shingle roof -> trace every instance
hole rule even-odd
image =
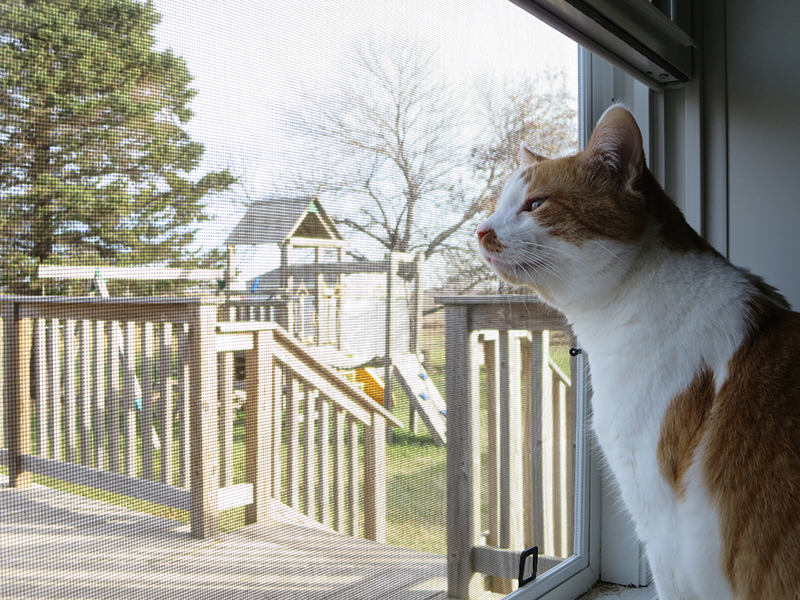
[[[253,202],[241,220],[232,231],[226,241],[226,245],[280,244],[289,239],[308,215],[312,214],[317,215],[324,225],[324,229],[330,232],[324,239],[343,239],[330,218],[324,211],[318,201],[312,197],[302,198],[276,198]]]

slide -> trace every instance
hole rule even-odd
[[[419,357],[410,354],[394,358],[394,365],[395,373],[402,387],[433,437],[436,444],[442,446],[446,444],[446,404],[422,365]]]

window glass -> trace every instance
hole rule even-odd
[[[0,246],[4,365],[3,474],[13,486],[44,485],[15,510],[0,510],[7,531],[0,553],[16,584],[44,590],[60,581],[62,597],[84,597],[88,580],[109,596],[156,586],[178,593],[187,588],[257,590],[269,597],[391,597],[400,590],[426,597],[454,586],[506,595],[517,588],[514,555],[537,544],[540,575],[582,559],[582,400],[570,333],[564,322],[522,291],[502,285],[478,258],[474,229],[492,210],[523,143],[540,154],[558,156],[579,149],[579,46],[506,0],[334,2],[184,0],[11,0],[0,8]],[[461,457],[451,451],[455,406],[476,414],[472,518],[452,510]],[[485,570],[459,578],[475,564],[467,555],[449,570],[446,555],[461,527]],[[114,574],[118,562],[142,569],[157,556],[184,565],[144,579]],[[445,345],[457,311],[473,312],[460,345]],[[89,515],[98,515],[86,550],[67,531]],[[53,539],[35,553],[27,530],[54,527]],[[198,539],[218,541],[218,562],[209,561]],[[520,317],[512,323],[484,318],[501,307]],[[64,556],[42,578],[30,575],[57,554]],[[466,398],[448,397],[452,382],[468,383]]]

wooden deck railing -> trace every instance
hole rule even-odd
[[[217,299],[132,299],[0,297],[3,367],[0,459],[8,465],[11,487],[29,485],[33,472],[190,511],[192,535],[204,539],[218,530],[218,510],[246,505],[246,522],[260,521],[274,500],[285,500],[322,522],[355,535],[360,535],[383,542],[385,535],[385,427],[399,422],[379,405],[307,354],[285,331],[273,323],[217,323]],[[241,483],[235,476],[233,350],[246,350],[245,467]]]
[[[484,593],[483,575],[489,575],[488,586],[493,592],[508,593],[515,589],[520,551],[535,545],[539,547],[539,574],[573,555],[575,478],[575,401],[571,380],[564,370],[574,373],[575,360],[567,354],[571,338],[563,316],[530,296],[483,297],[436,298],[445,305],[446,341],[446,381],[448,448],[448,595],[453,598],[473,598]],[[551,355],[552,338],[560,337],[562,370]]]

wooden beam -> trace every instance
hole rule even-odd
[[[345,240],[297,237],[292,237],[285,243],[295,248],[312,247],[328,247],[345,248],[350,244]]]
[[[278,351],[285,349],[282,355],[286,360],[286,364],[298,373],[302,372],[314,374],[314,381],[308,380],[335,401],[334,395],[348,399],[357,406],[355,410],[363,415],[365,410],[369,412],[379,413],[390,423],[398,427],[404,426],[395,416],[370,398],[365,393],[337,375],[305,349],[281,327],[275,327],[275,337],[278,344]],[[361,418],[362,422],[369,424],[368,418]],[[317,386],[316,380],[320,382],[324,387]],[[298,365],[296,369],[293,365]]]
[[[40,279],[78,279],[89,280],[93,279],[98,275],[104,279],[159,280],[208,281],[222,280],[225,275],[225,271],[221,269],[190,269],[140,266],[134,267],[83,266],[42,265],[38,269],[37,274]]]
[[[448,442],[447,447],[447,523],[448,597],[458,599],[469,599],[482,593],[482,579],[472,568],[471,553],[473,547],[479,544],[479,532],[481,504],[479,479],[480,469],[480,428],[479,402],[471,379],[470,324],[469,307],[448,305],[445,310],[446,385]]]
[[[20,303],[20,318],[66,319],[102,321],[139,322],[160,322],[187,323],[188,318],[190,302],[173,302],[164,298],[130,299],[117,300],[107,298],[46,298],[28,299]],[[61,302],[52,302],[56,299]]]
[[[190,499],[188,491],[158,482],[143,479],[81,465],[35,456],[29,455],[24,458],[23,463],[28,471],[49,477],[148,501],[158,504],[184,510],[190,510]]]
[[[436,297],[435,301],[442,304],[467,306],[471,308],[470,328],[472,331],[485,329],[492,330],[566,330],[570,328],[565,316],[540,300],[537,296],[527,295],[525,296],[466,296]]]
[[[371,261],[365,260],[359,261],[298,264],[288,265],[287,270],[292,276],[334,274],[339,275],[365,273],[386,273],[391,263],[386,260]]]

